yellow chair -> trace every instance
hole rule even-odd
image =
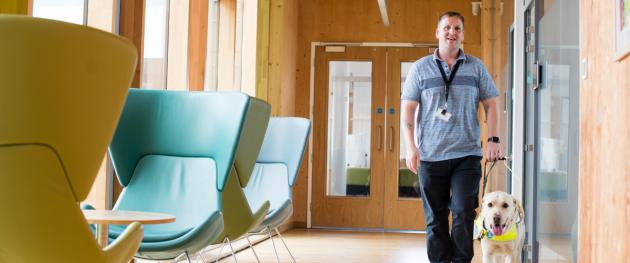
[[[79,207],[79,202],[85,199],[92,185],[118,121],[136,63],[136,51],[131,43],[120,37],[96,29],[55,21],[16,15],[0,15],[0,134],[0,252],[0,262],[130,262],[137,249],[144,230],[138,223],[131,224],[124,234],[104,249],[99,247]]]

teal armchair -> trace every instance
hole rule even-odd
[[[225,222],[224,203],[228,201],[223,196],[234,178],[233,171],[239,143],[242,138],[249,106],[252,99],[242,93],[210,93],[131,89],[120,121],[110,148],[110,154],[119,182],[124,188],[115,206],[114,210],[129,210],[165,213],[175,215],[176,221],[172,223],[145,226],[145,236],[142,240],[137,257],[158,260],[175,258],[182,254],[196,253],[208,245],[220,243],[224,239]],[[122,230],[121,226],[111,226],[110,237],[115,238]]]
[[[226,183],[226,190],[222,192],[222,201],[223,205],[222,209],[225,219],[225,228],[221,236],[228,241],[234,240],[243,236],[261,223],[264,219],[269,209],[270,205],[268,201],[264,201],[259,205],[252,209],[243,190],[249,183],[256,164],[257,158],[261,149],[268,125],[271,112],[271,108],[269,104],[259,99],[251,98],[249,103],[241,136],[238,145],[238,150],[235,157],[233,168],[230,173],[229,179]]]
[[[241,133],[238,144],[233,166],[225,186],[225,190],[221,194],[222,210],[224,218],[224,229],[220,236],[224,243],[229,243],[234,240],[244,236],[263,221],[269,209],[270,204],[266,200],[261,202],[260,205],[256,206],[256,210],[252,210],[243,190],[248,184],[253,171],[256,164],[256,160],[260,151],[270,117],[271,109],[269,104],[259,99],[254,98],[250,98]]]
[[[310,129],[310,121],[302,118],[288,117],[275,117],[270,120],[256,164],[249,183],[244,190],[251,207],[256,208],[270,202],[270,209],[262,222],[250,231],[254,233],[267,233],[272,241],[271,230],[275,230],[279,237],[282,237],[277,228],[289,218],[293,211],[292,200],[292,188],[295,182],[299,170]],[[281,240],[295,263],[294,258],[283,239]],[[276,252],[276,259],[279,261],[274,242],[274,252]]]

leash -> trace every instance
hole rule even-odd
[[[502,157],[500,158],[499,158],[495,161],[491,161],[491,165],[488,171],[486,173],[488,162],[490,161],[486,160],[485,160],[484,164],[483,175],[483,183],[482,194],[482,198],[485,196],[486,192],[487,180],[489,176],[497,161],[504,161],[510,158],[511,157]],[[504,162],[505,167],[512,173],[512,171],[510,167]]]
[[[483,221],[483,218],[478,215],[474,222],[473,239],[481,240],[485,237],[492,241],[499,242],[507,242],[511,241],[516,240],[518,233],[516,227],[516,223],[519,223],[522,219],[519,215],[519,220],[514,223],[506,232],[499,236],[494,235],[493,232],[485,228],[485,225]],[[492,163],[489,169],[487,169],[488,161],[487,159],[484,163],[483,174],[483,187],[482,198],[485,196],[486,192],[487,181],[489,176],[497,161],[504,161],[511,158],[506,156],[490,162]],[[510,173],[512,173],[512,169],[508,166],[507,162],[503,162],[505,166]]]

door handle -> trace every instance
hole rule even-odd
[[[395,127],[391,126],[390,127],[389,134],[390,132],[389,141],[389,151],[392,152],[394,151],[394,128]]]
[[[382,150],[382,126],[380,125],[378,126],[377,141],[377,150],[380,151]]]
[[[542,84],[543,72],[543,65],[538,61],[537,61],[534,63],[535,67],[535,78],[533,87],[532,87],[534,91],[536,91],[540,88]]]

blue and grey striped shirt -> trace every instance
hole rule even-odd
[[[440,61],[448,79],[450,72],[447,63],[438,57],[438,49],[434,54],[421,58],[413,64],[407,76],[402,93],[402,100],[419,101],[420,109],[416,122],[416,134],[421,161],[439,161],[453,159],[471,155],[482,156],[480,140],[480,130],[477,112],[480,101],[499,96],[498,92],[491,77],[481,61],[477,58],[466,54],[460,49],[458,60],[462,60],[461,64],[450,87],[448,102],[448,112],[453,115],[448,122],[435,118],[434,113],[445,104],[445,84],[435,61]]]

